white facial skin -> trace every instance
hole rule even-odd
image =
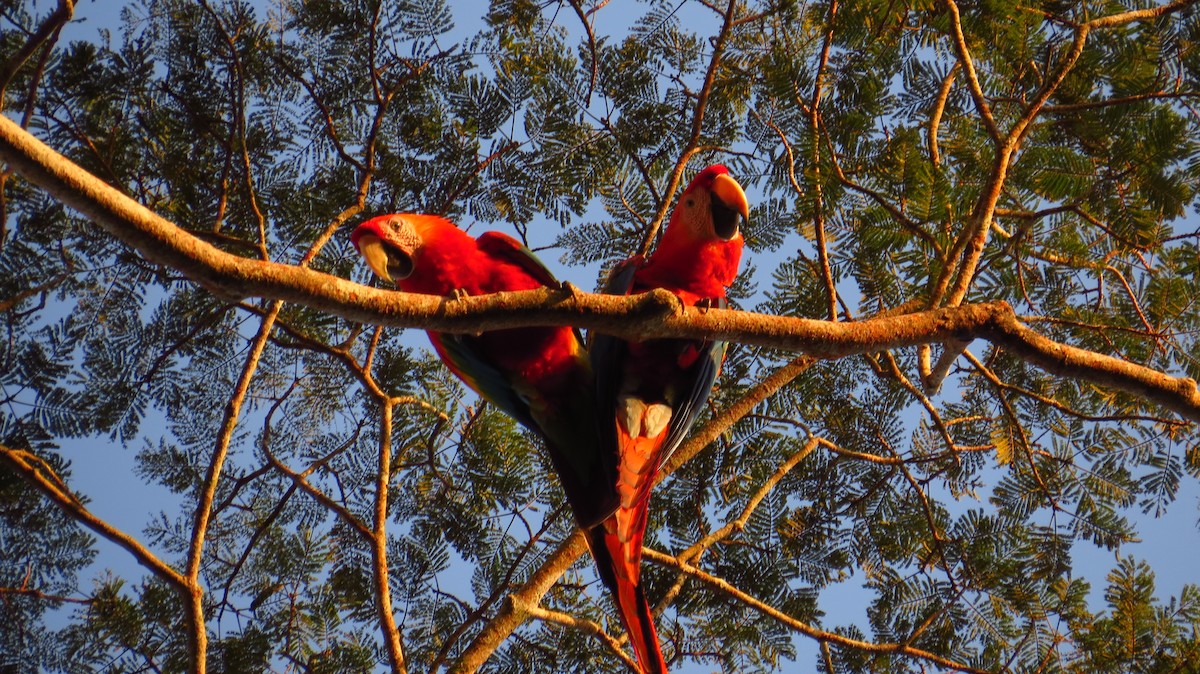
[[[411,273],[417,253],[423,242],[414,224],[401,216],[393,216],[379,223],[379,232],[383,238],[368,234],[363,235],[359,241],[359,249],[373,271],[384,280],[393,283],[397,282],[396,276],[403,278]],[[406,256],[410,262],[407,266],[407,270],[403,275],[391,273],[399,268],[392,257],[396,252],[389,252],[389,247]]]

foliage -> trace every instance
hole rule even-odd
[[[80,166],[202,239],[239,256],[305,265],[362,282],[368,278],[344,233],[367,215],[395,211],[443,212],[477,233],[492,227],[517,234],[580,284],[598,284],[604,269],[651,244],[682,178],[719,160],[746,186],[755,206],[745,232],[753,264],[733,291],[740,309],[844,321],[975,301],[1003,300],[1048,338],[1180,376],[1199,378],[1200,258],[1195,221],[1200,170],[1200,19],[1190,2],[863,2],[494,0],[481,17],[445,1],[130,0],[117,30],[94,37],[75,24],[42,45],[30,43],[55,9],[48,3],[0,3],[3,109]],[[127,533],[183,576],[196,549],[210,671],[437,671],[484,647],[489,672],[623,671],[606,642],[556,621],[529,619],[496,645],[481,640],[514,593],[552,563],[572,528],[543,452],[513,421],[473,399],[412,334],[350,323],[301,307],[219,297],[136,254],[11,171],[0,177],[0,300],[6,337],[0,349],[0,446],[41,458],[40,474],[73,484],[62,447],[83,441],[103,452],[136,451],[134,479],[161,484],[181,500]],[[1196,427],[1139,397],[1048,373],[1013,353],[982,343],[903,349],[815,363],[738,418],[656,490],[647,545],[729,585],[717,587],[695,572],[647,562],[645,574],[673,669],[762,673],[814,666],[829,672],[985,671],[1184,672],[1200,658],[1200,591],[1192,584],[1155,594],[1153,568],[1135,559],[1140,522],[1174,508],[1182,484],[1200,476]],[[137,579],[94,570],[95,540],[67,518],[88,503],[60,510],[5,462],[0,494],[0,666],[67,671],[196,671],[180,584],[160,571]],[[584,554],[538,600],[542,608],[622,631]],[[711,409],[731,409],[791,356],[738,344],[730,354]],[[1119,554],[1101,597],[1075,569],[1079,545]],[[825,618],[837,590],[861,586],[866,622],[845,625]],[[398,663],[378,608],[383,577],[405,660]],[[76,19],[108,8],[79,2]],[[197,539],[196,510],[212,513]]]

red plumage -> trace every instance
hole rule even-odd
[[[594,525],[616,509],[616,498],[608,479],[613,461],[603,456],[596,433],[579,431],[596,427],[593,378],[582,340],[575,328],[565,327],[529,327],[488,331],[474,336],[428,332],[430,340],[446,365],[481,396],[544,438],[549,454],[577,521],[585,527]],[[490,231],[474,239],[443,217],[416,214],[390,214],[363,222],[350,238],[376,274],[405,291],[445,296],[460,292],[473,295],[559,286],[555,278],[528,249],[507,235]]]
[[[725,344],[720,342],[687,340],[656,340],[630,343],[600,334],[595,340],[591,354],[596,377],[601,431],[617,455],[616,484],[620,505],[611,517],[589,532],[589,543],[600,567],[605,556],[612,568],[601,574],[613,594],[643,671],[654,673],[667,671],[640,578],[640,564],[650,498],[650,490],[659,469],[688,433],[708,395],[724,358]],[[727,286],[735,280],[743,244],[739,222],[749,214],[744,192],[723,166],[715,165],[699,173],[683,191],[660,242],[650,259],[635,257],[619,265],[609,283],[609,293],[634,294],[657,288],[669,289],[687,305],[724,306]]]

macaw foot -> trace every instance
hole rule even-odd
[[[463,288],[456,288],[450,293],[449,298],[453,301],[460,301],[470,296],[469,292]]]
[[[706,314],[709,309],[715,308],[719,308],[721,302],[717,299],[709,298],[702,298],[696,302],[694,306],[703,314]]]
[[[580,299],[583,293],[577,286],[568,281],[562,281],[560,286],[562,290],[569,294],[571,298],[576,300]]]

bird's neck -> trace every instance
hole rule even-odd
[[[733,239],[726,241],[714,239],[682,245],[678,241],[665,238],[637,275],[634,290],[641,291],[662,287],[677,293],[688,304],[694,304],[697,300],[724,297],[726,289],[736,277],[742,249],[742,239],[739,235]]]

